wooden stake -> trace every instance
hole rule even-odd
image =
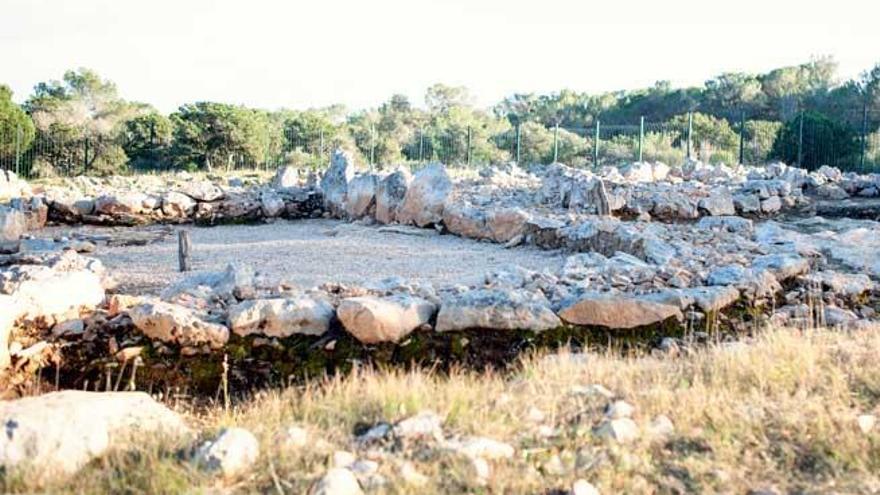
[[[179,247],[178,253],[179,255],[179,269],[181,272],[190,271],[192,267],[191,264],[191,242],[189,232],[181,229],[178,233]]]

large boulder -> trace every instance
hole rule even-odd
[[[550,307],[546,298],[541,294],[524,290],[482,289],[474,289],[444,299],[437,317],[436,330],[440,332],[473,329],[508,330],[530,330],[536,332],[557,328],[562,323]]]
[[[453,189],[453,185],[443,164],[435,163],[427,166],[416,173],[406,192],[403,204],[398,214],[398,222],[406,224],[414,224],[423,227],[438,223],[442,220],[443,210]]]
[[[133,306],[128,313],[134,325],[149,338],[179,345],[183,347],[197,347],[205,345],[215,349],[220,348],[228,341],[229,331],[225,326],[203,320],[196,312],[189,308],[174,304],[158,301],[150,301]]]
[[[274,337],[287,337],[294,334],[313,335],[321,335],[327,331],[334,314],[333,307],[324,300],[307,297],[292,298],[258,299],[245,301],[229,308],[228,315],[228,325],[235,334],[243,336],[252,334],[256,334]]]
[[[343,300],[337,308],[337,316],[347,331],[363,343],[372,344],[383,342],[398,342],[412,331],[429,322],[436,310],[436,306],[432,303],[423,299],[404,295],[398,295],[382,298],[371,296],[356,297]]]
[[[474,239],[479,239],[488,238],[490,233],[487,223],[487,216],[483,210],[463,202],[455,202],[446,205],[442,213],[442,220],[444,225],[448,231],[458,236]]]
[[[261,211],[264,217],[269,218],[274,218],[279,216],[285,209],[285,202],[276,192],[270,190],[261,192],[260,197]]]
[[[17,241],[26,230],[26,220],[24,215],[21,211],[3,206],[0,206],[0,241]]]
[[[192,214],[196,206],[196,202],[190,197],[180,192],[172,191],[162,196],[161,207],[162,211],[166,216],[174,218],[187,218]]]
[[[601,294],[585,294],[561,309],[559,313],[563,320],[575,325],[598,326],[614,329],[629,329],[663,322],[672,318],[681,319],[682,314],[678,306],[660,303],[628,296],[613,296]]]
[[[150,210],[147,206],[151,199],[145,194],[137,192],[122,192],[111,195],[103,195],[96,198],[94,209],[95,213],[111,216],[124,215],[138,215],[146,213]]]
[[[529,214],[521,208],[503,208],[490,211],[487,216],[486,223],[492,240],[501,243],[505,243],[516,237],[525,234],[526,224],[530,218]]]
[[[343,213],[348,190],[349,181],[354,177],[355,169],[353,159],[350,154],[342,150],[336,149],[331,158],[331,164],[321,179],[320,186],[323,193],[324,201],[326,209],[334,215],[339,216]]]
[[[348,184],[348,190],[345,201],[345,211],[348,217],[356,219],[374,215],[376,203],[376,192],[378,180],[376,175],[372,174],[361,174],[354,177]]]
[[[727,191],[717,191],[702,199],[698,202],[698,208],[702,211],[711,216],[728,216],[735,215],[736,211],[733,198]]]
[[[20,469],[29,476],[46,477],[73,474],[91,460],[111,448],[123,448],[148,438],[185,436],[189,434],[188,428],[179,416],[143,392],[91,392],[70,390],[10,401],[0,402],[0,420],[4,426],[4,433],[0,438],[0,463],[7,474]]]
[[[402,205],[409,185],[412,179],[412,175],[407,169],[401,168],[390,174],[380,181],[377,187],[376,194],[376,220],[381,223],[386,224],[392,223],[398,221],[398,212]]]
[[[89,270],[77,270],[65,271],[48,269],[35,272],[35,276],[19,283],[14,293],[24,311],[22,318],[46,326],[53,324],[56,319],[64,319],[70,317],[78,317],[80,312],[92,310],[103,301],[105,294],[101,276]]]
[[[207,181],[197,181],[193,182],[187,182],[179,191],[195,200],[202,202],[211,202],[219,200],[224,197],[224,192],[219,186]]]
[[[280,189],[293,188],[298,186],[300,180],[299,169],[292,166],[282,166],[277,169],[271,183],[271,187]]]

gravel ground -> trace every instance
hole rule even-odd
[[[321,219],[317,220],[279,221],[270,224],[205,227],[186,226],[192,237],[194,271],[219,271],[231,263],[250,265],[273,280],[285,280],[302,287],[310,287],[326,282],[356,284],[392,276],[432,283],[436,286],[476,282],[490,269],[515,264],[537,270],[559,268],[565,259],[561,254],[528,247],[505,249],[498,244],[478,242],[449,235],[422,236],[383,232],[377,227]],[[159,242],[141,246],[113,247],[100,242],[94,256],[101,259],[120,283],[120,291],[131,293],[156,293],[169,283],[179,279],[176,235],[169,235]],[[51,237],[73,233],[104,234],[158,231],[166,227],[153,227],[121,229],[81,227],[76,229],[58,228],[43,230],[38,237]],[[434,231],[419,231],[424,235]]]

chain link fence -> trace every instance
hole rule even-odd
[[[371,166],[426,163],[437,160],[451,166],[473,166],[512,161],[525,165],[560,162],[579,167],[617,166],[635,161],[659,161],[677,167],[690,158],[712,163],[756,165],[778,160],[813,170],[825,164],[857,172],[880,171],[880,115],[866,107],[843,109],[831,116],[808,109],[798,111],[785,121],[759,120],[742,113],[720,117],[694,112],[657,122],[646,115],[632,122],[604,123],[600,118],[588,125],[577,127],[548,126],[529,121],[511,125],[506,123],[501,130],[466,127],[440,130],[428,128],[409,129],[405,136],[391,135],[373,129],[355,132],[343,127],[329,135],[319,131],[308,134],[298,134],[289,130],[282,133],[280,146],[245,153],[227,152],[209,159],[213,169],[273,169],[288,162],[320,168],[329,163],[331,151],[339,146],[353,150],[361,161]],[[131,142],[123,132],[114,140],[70,132],[27,136],[19,129],[0,131],[0,169],[11,170],[24,177],[53,175],[72,176],[85,174],[161,172],[188,168],[188,164],[173,160],[174,142],[167,141]],[[395,163],[385,163],[386,156],[396,156]]]

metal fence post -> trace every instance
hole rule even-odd
[[[557,121],[554,126],[554,146],[553,163],[556,163],[558,160],[558,137],[559,125]]]
[[[741,113],[739,135],[739,164],[745,164],[744,155],[744,147],[745,125],[745,111],[742,111]]]
[[[519,165],[521,161],[521,124],[517,123],[516,127],[515,142],[515,149],[516,163]]]
[[[22,139],[22,129],[20,124],[19,124],[16,131],[15,152],[15,174],[21,176],[20,167],[21,143]]]
[[[686,156],[689,161],[692,156],[692,140],[693,118],[693,113],[688,111],[688,116],[687,139],[687,143]]]
[[[593,161],[594,167],[598,167],[599,163],[599,151],[600,129],[600,122],[597,118],[594,132],[593,155]]]
[[[372,170],[374,162],[375,142],[375,129],[373,125],[371,125],[370,130],[370,156],[369,165]]]
[[[470,126],[467,127],[466,156],[466,163],[469,167],[471,164],[472,142],[472,130]]]
[[[644,126],[645,120],[644,116],[641,116],[640,119],[639,135],[638,146],[638,162],[642,162],[643,158],[643,150],[644,130]]]
[[[860,171],[863,172],[865,171],[865,165],[867,146],[867,129],[868,113],[868,109],[867,100],[863,104],[863,119],[862,123],[861,144]]]
[[[797,163],[798,167],[803,167],[803,133],[804,117],[804,113],[802,109],[799,116],[799,131],[797,149]]]
[[[424,142],[424,128],[420,128],[419,131],[419,162],[423,162]]]
[[[319,147],[319,159],[323,159],[325,143],[324,138],[324,129],[322,128],[320,129],[319,138],[320,142]]]
[[[83,167],[83,171],[86,172],[88,167],[88,162],[89,142],[89,138],[85,136],[84,143],[84,148]]]

